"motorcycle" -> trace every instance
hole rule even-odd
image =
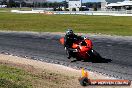
[[[77,40],[77,41],[73,43],[72,48],[71,48],[73,52],[72,53],[72,57],[77,59],[78,60],[83,60],[81,59],[85,60],[89,60],[96,61],[101,59],[102,58],[100,54],[93,49],[93,45],[91,40],[85,37],[83,40]],[[61,39],[60,37],[60,42],[63,46],[65,42],[64,43],[65,40],[63,36]],[[66,54],[67,56],[69,53],[67,49],[66,48],[65,46]]]

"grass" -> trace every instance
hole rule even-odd
[[[66,76],[62,74],[58,74],[45,70],[41,71],[40,69],[39,71],[35,69],[30,67],[30,70],[29,68],[27,69],[23,68],[22,69],[20,65],[14,66],[13,66],[6,64],[0,64],[0,88],[75,88],[73,87],[77,84],[73,85],[72,82],[72,80],[75,80],[74,77],[72,77]],[[25,66],[26,68],[29,66]]]
[[[68,28],[70,28],[74,29],[75,32],[90,33],[97,33],[113,35],[131,36],[132,36],[132,21],[131,19],[132,17],[123,17],[105,16],[94,16],[76,15],[53,15],[35,14],[24,14],[6,13],[0,13],[0,30],[17,31],[27,31],[44,32],[66,32],[64,31]]]
[[[27,78],[29,78],[30,75],[23,70],[17,68],[11,67],[5,65],[1,65],[0,63],[0,88],[31,88],[32,87],[30,83]]]

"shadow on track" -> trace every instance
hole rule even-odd
[[[113,60],[111,59],[101,58],[99,60],[95,60],[95,61],[93,60],[90,62],[95,63],[109,63]]]
[[[71,62],[82,61],[82,62],[86,62],[99,63],[109,63],[113,60],[111,59],[101,58],[98,60],[87,60],[77,59],[71,60]]]

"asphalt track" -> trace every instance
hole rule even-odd
[[[101,55],[107,62],[94,63],[90,62],[78,61],[73,61],[71,64],[69,61],[66,57],[64,49],[62,45],[60,45],[59,41],[60,35],[58,35],[47,33],[42,33],[44,34],[38,33],[21,33],[11,32],[13,33],[7,32],[0,32],[0,53],[7,53],[18,56],[25,57],[25,56],[32,59],[36,59],[42,61],[64,65],[77,68],[83,67],[94,72],[96,72],[113,77],[119,78],[122,79],[127,79],[132,80],[132,39],[127,39],[113,38],[101,37],[93,36],[89,36],[89,38],[93,41],[94,49],[100,53]]]

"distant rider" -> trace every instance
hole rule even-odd
[[[66,31],[65,40],[64,46],[66,50],[67,48],[69,55],[67,58],[70,59],[72,56],[73,52],[72,47],[73,43],[77,42],[76,41],[84,39],[85,38],[83,38],[80,36],[75,35],[72,29],[69,29]]]

